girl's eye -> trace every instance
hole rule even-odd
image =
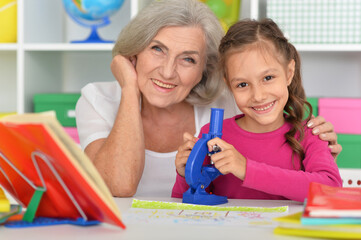
[[[150,48],[158,52],[161,52],[163,50],[158,46],[154,46]]]
[[[273,76],[267,76],[263,79],[266,81],[270,81],[272,78],[273,80]]]
[[[239,84],[238,83],[237,87],[242,88],[243,88],[245,87],[249,85],[245,82],[243,82]]]
[[[195,64],[196,62],[193,58],[189,57],[185,57],[187,58],[184,58],[184,60],[190,63]]]

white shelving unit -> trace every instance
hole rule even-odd
[[[68,92],[79,92],[81,88],[89,82],[100,81],[109,81],[113,80],[109,65],[111,61],[111,50],[114,44],[76,44],[68,43],[72,40],[86,39],[91,30],[75,24],[65,13],[61,0],[17,0],[18,18],[18,43],[0,44],[0,94],[1,98],[0,105],[0,112],[16,112],[20,113],[33,111],[33,95],[37,93]],[[324,45],[317,44],[295,45],[301,54],[302,64],[302,72],[307,95],[311,97],[361,97],[361,43],[359,44]],[[99,29],[100,36],[105,39],[115,40],[120,31],[137,12],[151,0],[125,0],[121,9],[110,19],[112,24]],[[260,18],[266,17],[266,0],[242,0],[241,17]]]
[[[304,86],[308,97],[361,97],[361,43],[359,44],[296,44],[295,46],[300,53],[302,64],[302,73]],[[250,15],[245,17],[250,17],[256,19],[267,17],[266,8],[267,4],[267,0],[248,0],[250,11]]]
[[[17,0],[17,32],[18,38],[17,43],[0,43],[0,94],[1,98],[0,105],[0,113],[15,112],[21,113],[33,111],[33,95],[37,93],[79,92],[82,87],[89,82],[100,81],[109,81],[113,80],[109,65],[111,61],[111,50],[114,44],[73,44],[69,41],[86,39],[91,30],[78,25],[69,18],[65,12],[61,0],[52,1],[44,0]],[[111,24],[98,30],[100,36],[104,39],[115,40],[121,30],[138,11],[138,7],[143,7],[145,0],[141,4],[133,0],[125,0],[121,9],[110,18]]]

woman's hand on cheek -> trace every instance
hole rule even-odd
[[[309,121],[306,125],[310,128],[312,128],[312,132],[314,135],[318,135],[321,140],[327,141],[329,142],[329,146],[332,154],[335,159],[342,150],[342,146],[341,145],[337,143],[337,134],[335,133],[333,125],[329,122],[326,122],[324,118],[321,116],[317,116]]]
[[[216,144],[219,148],[220,146],[221,151],[216,153],[211,156],[211,160],[213,161],[214,165],[222,174],[226,174],[231,173],[240,179],[244,180],[246,172],[246,158],[239,152],[235,149],[233,145],[229,144],[223,140],[219,138],[214,138],[207,142],[208,146],[210,152]]]
[[[127,58],[121,55],[116,55],[112,60],[111,65],[111,69],[112,73],[122,89],[130,87],[131,88],[136,89],[139,91],[137,75],[135,67],[136,62],[136,58],[135,56],[133,57]]]
[[[198,139],[190,134],[191,133],[186,132],[183,136],[184,144],[179,147],[176,155],[175,166],[176,164],[176,169],[179,175],[183,177],[185,177],[185,167],[189,156],[194,146]]]

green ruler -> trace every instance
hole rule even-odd
[[[183,210],[196,210],[219,211],[232,211],[255,212],[271,212],[269,213],[275,212],[280,213],[288,211],[288,206],[274,207],[254,207],[236,206],[222,207],[206,205],[198,205],[188,204],[173,202],[151,201],[147,201],[143,200],[133,199],[132,208],[155,209],[160,209]]]

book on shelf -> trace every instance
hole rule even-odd
[[[38,217],[76,219],[82,219],[86,221],[94,221],[108,223],[125,229],[120,212],[109,190],[98,172],[90,160],[74,141],[70,138],[56,119],[55,114],[32,113],[26,114],[10,115],[0,119],[0,185],[22,206],[26,208],[30,220]],[[35,208],[33,213],[28,209]]]

